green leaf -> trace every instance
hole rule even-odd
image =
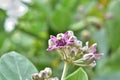
[[[31,62],[23,56],[15,52],[9,52],[11,53],[4,54],[0,59],[0,80],[31,80],[31,74],[38,72],[37,71],[37,70]]]
[[[111,56],[106,63],[104,67],[103,65],[104,69],[102,69],[103,71],[102,70],[103,74],[106,73],[104,74],[113,73],[120,72],[120,63],[119,65],[120,57],[120,48],[117,48],[119,49],[115,52],[111,54]]]
[[[99,52],[104,53],[104,56],[103,57],[107,54],[109,46],[108,48],[108,46],[106,38],[106,34],[105,29],[101,29],[101,30],[95,32],[93,36],[93,40],[94,38],[98,44],[98,48]]]
[[[120,63],[119,65],[120,57],[120,48],[117,48],[119,49],[115,52],[111,54],[111,55],[106,61],[102,60],[101,60],[96,69],[97,72],[99,72],[97,75],[101,77],[108,77],[108,79],[101,79],[102,80],[109,80],[109,77],[111,77],[113,74],[120,73]],[[101,67],[101,65],[103,61],[103,65]],[[111,76],[107,76],[110,75],[111,75]],[[100,65],[100,69],[99,67]],[[116,76],[115,74],[114,76]],[[95,80],[97,80],[96,78]],[[110,80],[112,80],[111,78]],[[117,80],[116,78],[115,80]],[[118,75],[118,77],[119,77],[119,76]],[[99,80],[100,80],[100,79],[99,79]]]
[[[67,77],[66,80],[88,80],[88,77],[85,71],[81,68],[80,68],[74,72]]]
[[[106,26],[107,29],[105,30],[107,30],[109,43],[112,50],[113,51],[117,50],[119,48],[120,44],[119,45],[120,39],[119,35],[120,33],[120,15],[119,17],[120,13],[120,0],[112,0],[108,8],[108,12],[112,13],[113,17],[112,19],[108,20],[107,19]]]
[[[51,28],[57,32],[61,32],[66,31],[71,23],[72,20],[70,12],[68,10],[66,11],[67,10],[58,9],[56,10],[55,11],[52,16],[51,21]]]
[[[97,64],[96,69],[97,74],[100,74],[107,70],[108,69],[103,70],[104,64],[106,63],[107,59],[106,57],[108,57],[109,46],[108,45],[106,33],[106,30],[104,28],[95,32],[94,33],[92,36],[93,40],[95,40],[95,42],[99,45],[97,46],[99,53],[103,53],[104,54],[100,60],[97,60]]]
[[[97,76],[92,80],[120,80],[120,73],[113,73],[111,74],[103,75]]]

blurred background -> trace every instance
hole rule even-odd
[[[84,42],[89,41],[91,45],[92,44],[96,42],[97,42],[98,45],[97,50],[99,53],[104,53],[104,55],[101,59],[97,61],[97,65],[95,68],[91,68],[85,67],[84,69],[86,70],[89,77],[89,80],[120,80],[120,0],[0,0],[0,56],[1,56],[5,53],[12,51],[15,51],[20,53],[25,56],[31,61],[34,63],[38,70],[44,69],[47,65],[47,67],[51,67],[53,70],[53,75],[56,76],[60,77],[62,72],[63,64],[60,58],[57,54],[57,53],[53,51],[51,52],[47,52],[46,50],[48,46],[48,40],[50,35],[55,35],[58,33],[63,32],[63,33],[67,31],[68,30],[72,30],[78,38]],[[72,66],[71,64],[69,72],[70,73],[77,69],[79,67]]]

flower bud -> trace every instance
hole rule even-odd
[[[82,41],[76,40],[75,42],[75,46],[78,47],[80,47],[81,49],[82,45]]]
[[[74,57],[75,56],[77,52],[76,53],[77,49],[75,48],[76,47],[72,48],[70,54],[68,54],[72,57]]]
[[[69,31],[71,30],[67,31],[68,33],[69,38],[70,36],[74,36],[74,35],[73,31]]]
[[[52,72],[51,68],[48,67],[43,70],[46,72],[46,73],[49,78],[52,74]]]
[[[39,76],[38,73],[34,73],[33,75],[32,73],[32,80],[39,80]]]
[[[39,74],[39,78],[44,79],[48,77],[46,74],[47,73],[43,70],[41,70]]]
[[[39,76],[41,79],[51,78],[49,77],[52,75],[52,71],[51,68],[47,68],[49,67],[45,68],[45,69],[40,71]]]
[[[83,60],[88,64],[92,63],[95,59],[95,55],[92,53],[88,53],[90,54],[86,54],[83,56]]]
[[[63,33],[61,33],[57,34],[57,38],[56,36],[57,40],[61,40],[64,35]]]
[[[50,80],[59,80],[56,76],[55,78],[51,78]]]

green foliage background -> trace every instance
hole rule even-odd
[[[20,18],[19,19],[18,23],[16,26],[15,30],[9,33],[4,30],[4,22],[7,16],[5,11],[0,9],[0,56],[7,52],[14,51],[21,53],[25,56],[30,60],[37,66],[38,70],[44,69],[47,66],[52,67],[54,76],[59,76],[60,78],[60,73],[62,73],[62,68],[63,64],[58,56],[56,52],[47,52],[46,50],[48,46],[47,42],[49,38],[49,35],[55,35],[60,32],[65,32],[68,30],[73,30],[78,38],[84,42],[86,41],[90,41],[90,44],[97,42],[98,44],[98,52],[100,53],[104,53],[104,55],[101,59],[97,61],[97,66],[94,68],[85,68],[89,76],[89,80],[119,80],[120,76],[119,77],[120,71],[120,57],[120,26],[120,0],[33,0],[31,4],[27,4],[29,8],[29,10],[25,15]],[[73,71],[79,67],[70,66],[71,70],[70,69],[69,73]],[[110,16],[110,18],[108,13],[112,14],[112,16]]]

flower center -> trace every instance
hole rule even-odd
[[[66,44],[65,40],[63,39],[58,40],[56,41],[57,45],[55,46],[65,46]]]

